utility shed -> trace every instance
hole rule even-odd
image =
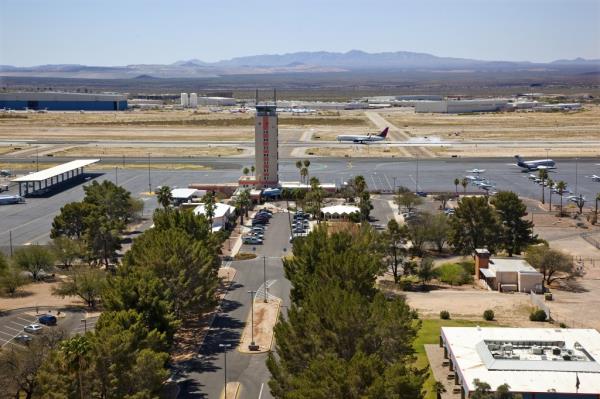
[[[475,267],[476,277],[490,289],[502,292],[510,292],[514,291],[528,293],[532,291],[538,293],[542,293],[543,281],[543,275],[533,268],[528,262],[523,259],[515,257],[511,258],[492,258],[486,249],[477,249],[475,255]]]

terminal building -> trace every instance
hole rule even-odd
[[[16,92],[14,93],[0,93],[0,108],[15,110],[37,110],[60,111],[123,111],[127,109],[128,105],[126,96],[117,94],[68,93],[60,92]]]
[[[508,100],[504,99],[485,99],[459,100],[447,99],[449,100],[433,101],[416,101],[414,104],[416,113],[459,113],[482,112],[494,112],[503,110],[508,107]]]
[[[449,365],[448,378],[454,380],[454,384],[460,390],[461,398],[469,398],[476,388],[475,380],[489,384],[493,393],[502,385],[507,384],[511,393],[521,394],[524,399],[600,399],[600,333],[593,329],[521,328],[441,327],[440,345],[443,349],[444,356],[443,365]]]

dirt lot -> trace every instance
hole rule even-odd
[[[252,329],[251,315],[249,315],[237,350],[243,353],[258,353],[270,351],[273,340],[273,330],[278,318],[280,304],[280,300],[271,300],[267,303],[259,301],[255,301],[254,306],[254,341],[259,347],[259,351],[249,351],[248,346],[252,340]]]
[[[142,147],[112,146],[108,147],[104,146],[91,146],[85,146],[73,147],[55,152],[53,152],[53,156],[90,157],[118,157],[123,156],[127,157],[134,156],[139,156],[140,152],[149,153],[154,157],[167,157],[171,156],[186,157],[211,156],[231,156],[242,155],[245,151],[241,148],[222,146],[184,147]]]
[[[45,282],[27,284],[20,288],[18,292],[13,296],[0,296],[0,309],[5,310],[15,309],[29,307],[41,306],[58,307],[71,305],[78,306],[84,306],[84,304],[78,297],[68,297],[62,298],[59,296],[52,295],[52,288],[57,286],[58,282],[49,283]]]
[[[341,147],[323,147],[309,148],[305,150],[305,153],[309,155],[336,157],[398,157],[411,156],[404,147],[377,146],[369,145],[359,145],[348,147],[347,146]]]
[[[521,140],[525,139],[586,140],[600,139],[600,106],[590,105],[584,110],[577,112],[560,113],[550,112],[523,112],[501,113],[471,114],[436,114],[416,113],[406,110],[384,112],[380,114],[410,136],[438,136],[442,139],[482,139],[497,140],[508,139]]]

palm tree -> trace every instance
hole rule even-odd
[[[551,178],[547,177],[549,178],[546,180],[548,188],[549,188],[549,211],[551,211],[552,203],[552,194],[553,190],[554,182]]]
[[[240,224],[243,225],[244,219],[243,220],[244,215],[248,216],[248,210],[251,204],[250,199],[249,192],[246,188],[238,195],[235,202],[235,206],[240,210]]]
[[[243,175],[248,175],[250,171],[249,170],[247,167],[244,167],[242,171],[243,173]]]
[[[255,171],[255,167],[253,164],[250,169],[250,170],[252,174],[253,176]]]
[[[309,176],[308,169],[311,163],[310,160],[306,159],[303,161],[303,165],[307,170],[307,181],[309,181],[308,176]]]
[[[437,399],[441,399],[441,394],[446,392],[446,390],[443,384],[438,381],[436,381],[433,386],[434,391],[435,390]]]
[[[303,182],[307,180],[308,172],[308,168],[304,167],[303,166],[300,170],[301,181]]]
[[[76,335],[77,336],[62,342],[60,347],[70,368],[76,372],[78,376],[79,393],[81,399],[85,398],[84,392],[82,372],[89,353],[91,349],[91,346],[87,336]]]
[[[212,228],[214,216],[215,216],[216,201],[215,198],[214,193],[210,191],[206,193],[202,199],[204,206],[205,215],[209,222],[211,227]]]
[[[544,184],[547,178],[548,178],[548,174],[547,170],[543,169],[541,169],[538,171],[538,175],[542,182],[541,187],[542,185],[542,204],[545,204],[545,188]]]
[[[455,192],[458,196],[458,185],[460,184],[460,180],[457,178],[455,178],[454,181],[455,188]]]
[[[171,190],[169,186],[162,186],[159,190],[157,194],[157,200],[160,205],[165,209],[170,205],[173,199],[171,192]]]
[[[296,161],[295,165],[297,169],[298,169],[300,174],[301,180],[302,182],[302,175],[301,171],[303,166],[302,161],[298,160],[299,161]]]
[[[560,196],[560,215],[562,218],[563,212],[563,194],[565,193],[567,186],[567,184],[563,181],[562,180],[558,182],[556,186],[557,191]]]
[[[598,213],[598,203],[600,200],[600,193],[598,193],[595,199],[595,213],[597,219]]]
[[[466,194],[466,189],[468,185],[468,180],[465,178],[464,177],[461,181],[461,186],[462,184],[464,194]]]

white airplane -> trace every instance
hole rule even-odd
[[[485,169],[481,169],[475,168],[476,169],[468,170],[465,172],[477,174],[485,173],[486,170]]]
[[[597,182],[599,182],[600,180],[600,176],[593,174],[595,175],[589,176],[587,177]]]
[[[484,180],[483,177],[482,177],[478,175],[474,176],[472,175],[469,175],[465,176],[465,179],[470,180],[468,181],[474,182]]]
[[[556,169],[555,162],[551,159],[544,159],[528,161],[524,161],[519,155],[514,155],[517,160],[517,164],[516,165],[522,168],[526,171],[532,171],[546,169],[546,170],[551,169]]]
[[[372,142],[376,142],[385,140],[389,129],[388,127],[384,128],[379,134],[355,135],[338,135],[336,138],[337,141],[349,141],[354,143],[363,144],[367,144]]]
[[[539,177],[534,174],[529,174],[528,177],[530,180],[534,180],[534,182],[537,178],[538,180],[538,178]]]
[[[568,196],[567,198],[569,201],[576,202],[580,200],[580,199],[584,201],[585,203],[586,199],[584,196],[576,195],[570,195],[572,196]]]

